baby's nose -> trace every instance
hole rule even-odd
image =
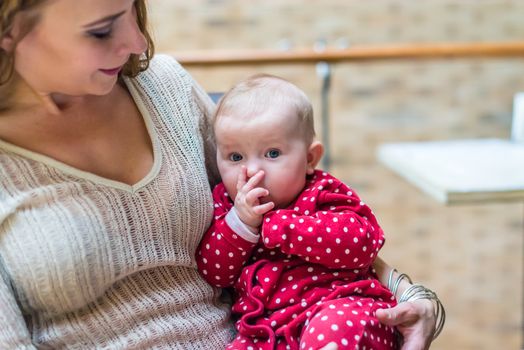
[[[254,176],[257,172],[261,170],[260,166],[256,163],[254,162],[247,165],[247,177],[250,178]]]

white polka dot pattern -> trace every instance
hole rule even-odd
[[[233,206],[222,183],[213,192],[215,203],[215,220],[203,239],[197,252],[197,261],[200,271],[206,271],[204,277],[213,285],[221,287],[234,286],[238,296],[233,306],[233,312],[239,314],[237,325],[239,333],[231,348],[274,349],[273,344],[282,344],[276,348],[296,349],[300,347],[317,349],[335,339],[340,349],[355,349],[355,345],[369,344],[369,348],[388,349],[393,347],[393,333],[384,327],[378,328],[379,323],[373,315],[376,309],[390,307],[395,304],[390,292],[381,285],[369,269],[384,241],[383,232],[370,208],[364,204],[354,191],[327,173],[317,171],[308,181],[305,189],[288,208],[273,211],[265,215],[261,228],[261,238],[257,244],[231,238],[235,233],[225,222],[224,217]],[[388,339],[387,345],[380,343],[362,334],[373,334],[374,338]],[[225,267],[226,261],[231,269],[217,268],[215,263]],[[308,329],[311,336],[305,337],[303,329]]]

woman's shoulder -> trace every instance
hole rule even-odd
[[[149,63],[149,67],[142,73],[137,77],[139,78],[150,77],[161,78],[159,79],[168,78],[172,79],[176,78],[182,80],[187,80],[189,83],[189,75],[187,72],[174,57],[164,54],[158,54],[153,57]]]
[[[125,82],[132,85],[140,92],[155,98],[163,98],[167,96],[174,97],[181,97],[181,92],[185,91],[184,96],[191,96],[193,84],[193,80],[187,71],[176,61],[174,57],[167,55],[158,54],[152,58],[147,69],[142,72],[133,78],[125,78]]]
[[[178,62],[174,57],[166,54],[156,54],[150,61],[150,69],[182,69],[181,65]]]
[[[179,62],[171,55],[165,54],[155,54],[152,58],[150,62],[157,65],[161,64],[169,66],[181,66]]]

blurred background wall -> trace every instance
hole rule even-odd
[[[524,89],[524,59],[512,58],[407,60],[343,63],[333,65],[330,104],[332,151],[332,172],[352,186],[374,210],[386,233],[387,241],[380,255],[399,270],[410,274],[413,279],[437,291],[447,309],[448,316],[445,330],[434,343],[431,349],[520,349],[523,284],[523,203],[516,202],[445,206],[436,202],[378,163],[375,154],[377,145],[383,142],[488,137],[509,138],[513,94]],[[152,26],[158,52],[171,53],[188,50],[248,48],[311,48],[321,39],[330,47],[408,43],[508,41],[524,39],[524,0],[308,0],[155,0],[149,2]],[[317,131],[320,136],[320,82],[314,64],[189,68],[190,72],[207,91],[224,91],[240,79],[257,72],[266,72],[283,76],[303,88],[311,98],[317,113]]]

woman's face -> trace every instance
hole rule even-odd
[[[18,44],[15,49],[15,70],[36,92],[47,95],[55,93],[76,96],[91,94],[100,95],[109,93],[116,83],[119,71],[132,54],[141,54],[147,49],[147,42],[137,26],[134,0],[48,0],[40,11],[40,19],[35,26]]]

